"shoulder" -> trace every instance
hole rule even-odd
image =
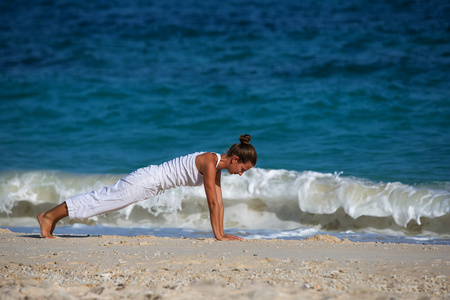
[[[207,168],[211,168],[211,165],[215,170],[215,168],[218,158],[216,154],[211,152],[205,152],[200,154],[196,157],[196,158],[195,162],[198,170],[203,174],[203,173]]]
[[[196,161],[198,161],[202,163],[216,163],[218,159],[217,155],[215,153],[209,152],[204,152],[199,154],[198,154],[196,158]]]

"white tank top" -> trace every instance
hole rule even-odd
[[[197,156],[202,154],[206,152],[198,152],[173,159],[158,166],[159,170],[159,176],[162,190],[164,190],[179,186],[199,186],[203,184],[203,177],[198,170],[195,163],[195,160]],[[216,167],[216,169],[220,161],[221,155],[216,153],[218,160]]]

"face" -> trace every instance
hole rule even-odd
[[[238,158],[236,159],[232,159],[230,166],[227,171],[231,174],[239,174],[240,176],[246,171],[252,168],[253,166],[251,162],[243,163],[238,162]]]

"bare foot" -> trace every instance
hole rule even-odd
[[[46,219],[46,214],[45,212],[38,214],[37,219],[38,221],[40,226],[41,232],[42,237],[51,239],[55,238],[52,234],[55,225],[52,221],[47,218]]]

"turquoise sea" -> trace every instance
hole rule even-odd
[[[249,238],[272,238],[299,239],[318,233],[327,233],[353,240],[433,243],[450,244],[450,17],[450,2],[441,0],[313,1],[176,0],[154,1],[96,0],[75,2],[66,0],[0,1],[0,226],[22,232],[38,232],[36,214],[61,202],[68,197],[110,184],[138,168],[197,151],[225,152],[244,133],[249,133],[258,152],[258,165],[242,177],[223,175],[226,231]],[[81,221],[64,220],[54,233],[107,234],[212,237],[205,198],[201,188],[179,188],[112,214]]]

